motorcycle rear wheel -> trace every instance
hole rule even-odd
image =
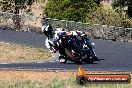
[[[84,62],[88,64],[93,64],[94,60],[95,59],[91,56],[92,57],[87,58]]]

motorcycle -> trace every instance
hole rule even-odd
[[[87,39],[89,38],[85,38],[83,42],[81,42],[74,36],[67,36],[63,34],[61,34],[59,39],[58,39],[54,42],[56,50],[58,50],[59,54],[61,54],[63,59],[65,59],[65,64],[67,60],[69,60],[78,64],[81,64],[83,62],[88,63],[86,64],[92,63],[97,59],[94,47],[95,44],[90,42],[87,42]],[[88,43],[90,44],[87,44]],[[89,45],[91,46],[88,46]]]

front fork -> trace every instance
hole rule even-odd
[[[97,56],[95,50],[95,48],[92,49],[92,50],[95,56]]]
[[[95,47],[94,48],[95,44],[90,42],[88,38],[85,38],[84,41],[84,45],[87,45],[83,47],[89,47],[90,51],[91,50],[94,55],[95,56],[96,56]]]

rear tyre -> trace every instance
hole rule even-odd
[[[99,58],[96,56],[94,56],[94,61],[99,61]]]
[[[94,58],[92,56],[88,58],[85,60],[85,63],[89,64],[93,64],[94,60]]]

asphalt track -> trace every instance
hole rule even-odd
[[[112,41],[104,40],[95,40],[92,39],[90,40],[96,44],[95,49],[96,47],[97,56],[99,57],[100,61],[96,61],[92,64],[83,64],[83,67],[87,70],[91,70],[98,71],[96,70],[105,71],[130,71],[131,73],[132,69],[132,43],[125,43]],[[14,43],[19,44],[26,45],[38,48],[46,48],[44,44],[45,38],[45,36],[41,34],[37,33],[23,32],[19,32],[4,30],[0,30],[0,42]],[[10,69],[52,69],[69,70],[76,70],[78,67],[79,66],[71,62],[67,62],[69,63],[62,65],[64,64],[59,64],[57,57],[53,59],[55,60],[49,61],[41,61],[30,63],[2,63],[0,64],[0,68],[8,69],[12,68]]]

